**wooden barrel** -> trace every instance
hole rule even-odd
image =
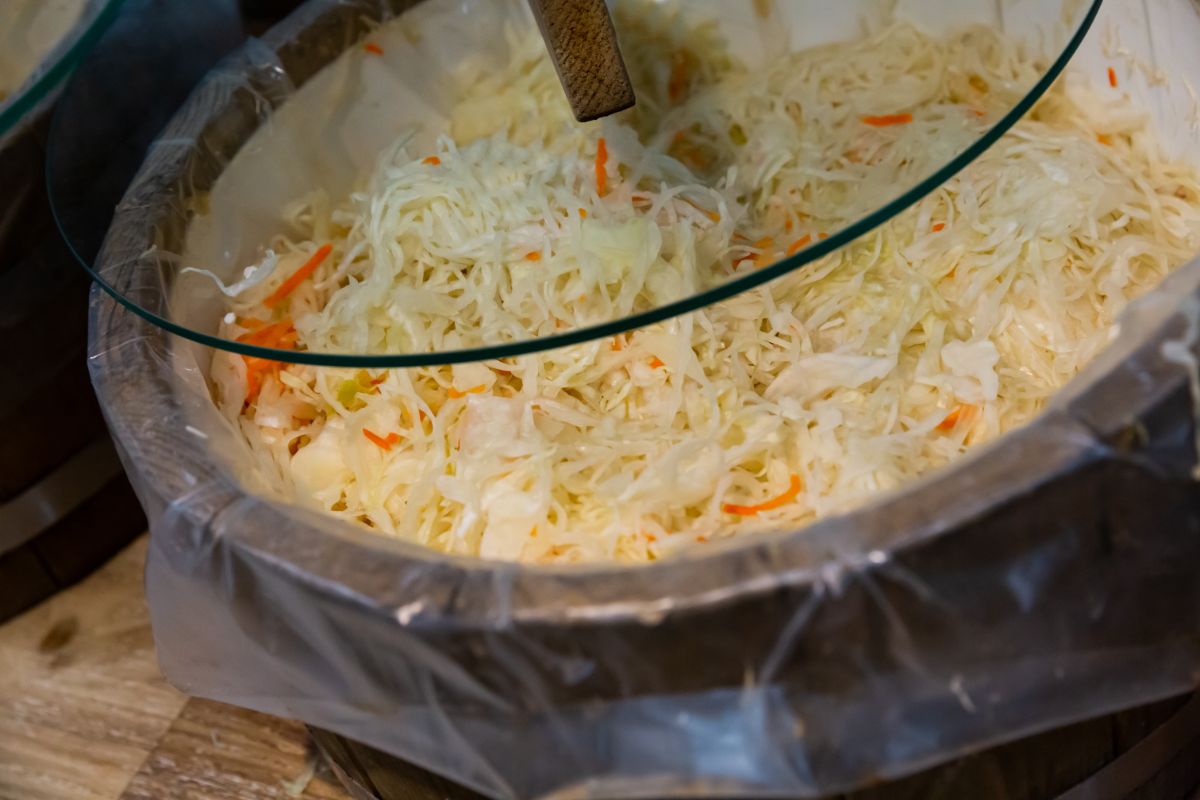
[[[239,0],[240,7],[246,32],[250,35],[259,36],[298,7],[302,0]]]
[[[74,261],[55,226],[45,186],[46,141],[53,105],[45,104],[0,141],[0,186],[5,187],[4,207],[0,207],[0,388],[0,518],[0,623],[86,575],[145,529],[145,521],[123,472],[91,388],[86,363],[86,343],[88,276]]]
[[[988,749],[902,779],[843,794],[829,795],[826,800],[1197,800],[1200,796],[1200,694],[1177,698],[1074,724]],[[338,778],[356,800],[482,800],[483,796],[413,765],[369,747],[325,731],[313,730],[314,738]]]
[[[232,1],[183,4],[162,0],[129,1],[102,40],[93,42],[95,62],[82,62],[67,88],[51,102],[43,102],[0,142],[0,185],[7,191],[0,212],[0,387],[0,515],[0,622],[88,574],[147,528],[145,517],[124,474],[93,393],[87,367],[87,327],[90,278],[77,260],[95,256],[114,207],[142,159],[147,145],[200,78],[242,38]],[[47,162],[54,149],[54,207],[47,189]],[[56,224],[55,209],[69,232],[75,252],[68,247]],[[65,119],[50,147],[51,119],[60,112]],[[113,54],[128,54],[129,62],[117,60]]]
[[[918,641],[909,646],[952,655],[945,668],[974,663],[975,653],[941,619],[933,603],[927,608],[907,593],[912,585],[931,585],[933,595],[978,622],[1014,619],[987,642],[991,650],[1017,659],[1025,651],[1013,643],[1030,635],[1070,656],[1124,643],[1106,639],[1111,628],[1149,628],[1134,644],[1147,646],[1194,636],[1194,536],[1197,500],[1192,483],[1163,481],[1132,459],[1111,461],[1060,455],[1062,470],[1006,491],[984,515],[961,518],[954,530],[940,532],[892,554],[905,582],[882,580],[867,595],[866,582],[851,585],[829,603],[832,610],[809,633],[810,642],[847,641],[834,663],[845,671],[806,664],[800,646],[779,673],[798,687],[817,682],[829,694],[858,698],[864,706],[871,695],[855,687],[857,672],[880,674],[891,654],[887,639],[893,625],[877,606],[903,609]],[[1182,698],[1085,721],[976,752],[903,779],[888,780],[840,797],[844,800],[1064,798],[1187,798],[1200,778],[1200,712]],[[488,649],[498,634],[503,644],[525,636],[523,641],[593,657],[614,644],[666,666],[660,672],[679,677],[679,693],[739,686],[746,659],[725,657],[732,651],[712,644],[711,629],[743,630],[741,623],[752,620],[753,653],[772,650],[780,631],[823,585],[802,584],[771,593],[746,593],[734,603],[668,618],[653,630],[628,618],[584,627],[541,625],[533,615],[499,634],[452,620],[439,643],[464,670],[491,679],[505,674]],[[1193,465],[1192,439],[1175,432],[1192,408],[1181,381],[1163,376],[1163,395],[1148,399],[1125,388],[1125,380],[1146,384],[1146,375],[1119,373],[1081,401],[1081,414],[1109,444],[1110,420],[1097,410],[1115,409],[1132,420],[1111,437],[1113,449],[1141,456],[1149,441],[1162,463]],[[475,798],[476,794],[378,750],[326,732],[313,733],[356,799]],[[235,532],[213,539],[214,562],[234,564],[256,579],[286,572],[285,582],[309,567],[289,559],[338,549],[343,557],[355,546],[298,525],[276,549],[275,531],[280,522],[265,504],[255,504]],[[216,610],[228,620],[204,619],[208,632],[224,621],[242,636],[271,643],[262,663],[307,655],[311,642],[279,619],[293,619],[259,602],[260,592]],[[150,374],[157,343],[142,348],[117,371],[110,362],[106,400],[118,420],[132,395],[138,410],[126,414],[127,430],[138,430],[156,408],[174,409],[173,400]],[[1038,553],[1064,542],[1071,557],[1054,562],[1055,580],[1035,613],[1018,613],[1003,586],[981,587],[963,577],[991,574],[1000,563],[1016,568],[1039,561]],[[213,151],[186,163],[188,188],[208,187],[224,167],[224,152],[234,153],[253,114],[233,101],[211,121]],[[352,643],[370,656],[370,678],[388,682],[405,663],[401,654],[379,652],[395,645],[394,630],[382,622],[389,614],[345,615],[364,634],[380,633],[377,643],[363,635]],[[285,65],[310,74],[327,60],[331,48],[319,46],[332,30],[346,29],[331,10],[281,49]],[[561,705],[610,700],[632,690],[615,669],[576,683],[554,683],[551,701]],[[1071,637],[1050,638],[1059,631],[1041,620],[1080,622],[1089,602],[1079,587],[1123,592],[1121,608]],[[483,606],[464,594],[493,580],[487,573],[463,577],[454,565],[439,565],[436,573],[422,562],[425,583],[455,592],[455,603],[472,612]],[[315,580],[286,583],[293,603],[341,612],[346,594]],[[897,518],[893,507],[858,516],[884,542],[885,532],[920,524],[930,505],[913,504]],[[746,548],[711,575],[741,576],[767,562],[767,555]],[[1039,704],[1002,730],[1014,736],[1064,716]],[[961,478],[947,493],[992,483],[1008,462],[993,460],[984,471]],[[103,310],[97,321],[98,341],[134,342]],[[135,200],[159,202],[160,192],[177,192],[176,175],[156,175],[162,186],[144,185]],[[521,589],[511,595],[522,598],[561,597],[534,577],[523,575]],[[144,252],[146,228],[124,230],[121,245]],[[399,555],[376,572],[389,587],[405,564]],[[261,692],[241,694],[271,701],[276,679],[263,669]],[[168,500],[181,496],[179,483],[164,476],[155,490]],[[1114,552],[1146,558],[1146,563],[1128,565],[1108,556]],[[606,599],[624,585],[604,575]],[[1001,727],[992,716],[984,716],[991,731]],[[225,496],[205,499],[224,509]],[[648,679],[636,691],[659,689]],[[1146,608],[1177,611],[1157,617]],[[697,666],[696,652],[713,656]],[[347,5],[329,6],[350,17]],[[355,653],[340,652],[339,658],[351,662]],[[1165,673],[1170,665],[1157,662],[1152,666]]]

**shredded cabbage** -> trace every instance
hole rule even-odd
[[[1063,84],[985,155],[902,215],[851,245],[783,279],[694,313],[620,337],[514,359],[377,373],[261,363],[222,353],[212,367],[217,400],[288,496],[378,531],[452,553],[543,563],[652,560],[720,538],[796,527],[854,507],[1026,422],[1109,341],[1120,309],[1200,249],[1200,182],[1192,169],[1162,159],[1144,120],[1121,104]],[[549,333],[676,300],[847,224],[959,152],[1011,105],[1039,68],[993,30],[975,29],[938,39],[899,22],[863,40],[794,53],[755,73],[729,59],[709,28],[688,28],[664,11],[622,21],[657,45],[627,48],[639,91],[639,109],[598,126],[576,125],[535,30],[511,32],[512,62],[500,72],[464,67],[462,100],[435,153],[409,153],[404,141],[385,154],[359,191],[336,207],[318,193],[286,210],[295,235],[268,243],[279,265],[240,289],[225,336],[246,338],[283,319],[295,325],[296,346],[320,351],[393,352],[464,347]],[[327,241],[334,253],[278,307],[262,304]],[[893,128],[863,125],[863,114],[903,114],[914,122]],[[594,173],[601,136],[611,151],[602,197]]]

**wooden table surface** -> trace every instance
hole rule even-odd
[[[87,580],[0,628],[0,800],[260,800],[264,798],[310,798],[314,800],[348,800],[320,763],[301,725],[212,702],[190,699],[168,686],[159,672],[141,586],[146,543],[144,537]]]

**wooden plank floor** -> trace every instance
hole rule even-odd
[[[0,800],[250,800],[303,797],[318,800],[346,800],[347,796],[322,773],[307,781],[317,763],[302,725],[214,703],[189,699],[168,686],[159,674],[142,589],[144,537],[90,578],[0,628]]]
[[[263,800],[267,798],[310,798],[314,800],[345,800],[345,793],[325,776],[311,776],[320,761],[308,742],[303,727],[295,723],[208,701],[190,700],[143,763],[119,800]]]

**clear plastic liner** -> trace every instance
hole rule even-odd
[[[146,582],[161,665],[170,682],[189,693],[300,720],[368,744],[494,797],[819,796],[886,781],[1004,741],[1192,690],[1200,677],[1200,379],[1200,261],[1194,261],[1128,309],[1113,346],[1055,399],[1041,418],[954,465],[858,510],[799,531],[743,539],[645,567],[544,568],[449,557],[382,537],[283,502],[248,457],[245,442],[212,403],[206,374],[213,352],[147,323],[98,290],[93,293],[90,365],[95,386],[152,524]],[[207,85],[163,136],[121,205],[98,270],[127,299],[150,310],[166,301],[170,281],[133,265],[153,247],[181,252],[199,187],[209,187],[259,121],[257,110],[289,96],[297,71],[268,68],[276,50],[301,64],[304,49],[356,41],[363,24],[355,6],[345,5],[334,32],[288,42],[268,39]],[[1162,4],[1109,2],[1081,59],[1102,64],[1103,42],[1120,23],[1125,47],[1155,65],[1192,57],[1198,20],[1187,0]],[[1157,86],[1131,77],[1178,152],[1196,154],[1197,136],[1175,110],[1183,85]],[[301,14],[326,15],[327,6],[309,6]]]

